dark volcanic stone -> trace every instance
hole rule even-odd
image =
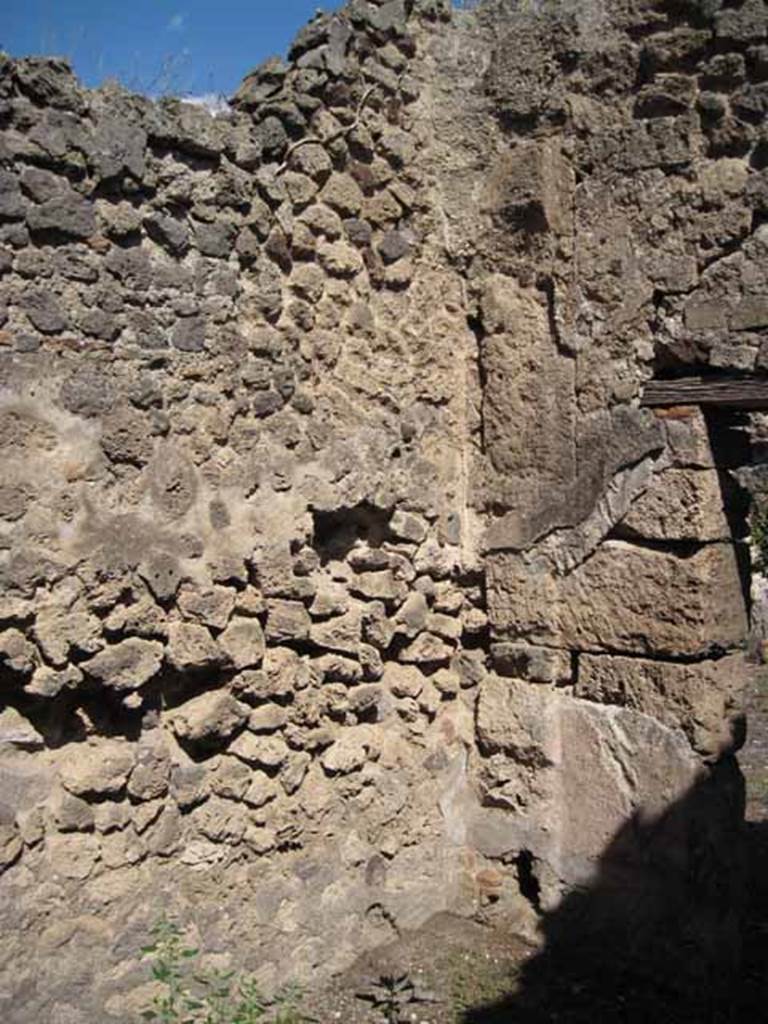
[[[14,350],[23,353],[27,353],[39,350],[41,346],[41,337],[25,333],[21,333],[14,336]]]
[[[385,263],[392,263],[405,256],[410,251],[410,241],[403,233],[396,231],[390,231],[385,234],[378,246],[378,251]]]
[[[122,283],[135,291],[145,291],[149,288],[151,279],[151,267],[148,252],[137,246],[126,248],[112,248],[106,257],[105,264],[110,272],[116,276]]]
[[[205,321],[198,317],[181,318],[173,328],[171,339],[173,346],[180,351],[191,352],[198,352],[203,350],[205,345]]]
[[[75,414],[91,417],[102,416],[111,409],[114,398],[113,391],[103,371],[95,367],[86,366],[74,371],[61,385],[60,398],[63,407]]]
[[[66,187],[59,195],[29,210],[27,214],[27,224],[32,232],[50,232],[84,240],[94,234],[96,225],[93,203]]]
[[[84,101],[77,87],[77,81],[68,62],[60,58],[36,57],[28,57],[17,62],[15,66],[15,78],[22,92],[41,105],[72,109],[77,112],[84,111]]]
[[[287,133],[280,119],[275,116],[268,116],[258,125],[254,132],[256,142],[266,156],[278,157],[286,147],[288,139]]]
[[[69,187],[66,181],[49,171],[36,167],[26,167],[23,171],[21,177],[21,184],[23,188],[34,202],[41,203],[54,199]]]
[[[39,290],[28,292],[24,297],[23,303],[26,314],[33,326],[43,333],[50,334],[59,332],[67,328],[68,322],[61,310],[58,301],[54,295],[48,291]]]
[[[275,391],[268,390],[257,393],[253,399],[253,410],[256,416],[263,417],[270,415],[280,409],[284,403],[283,398]]]
[[[100,179],[104,180],[114,178],[126,172],[138,181],[143,178],[146,167],[147,132],[135,125],[114,116],[106,116],[99,120],[95,134],[95,144],[93,154],[93,165]]]
[[[174,255],[182,255],[189,246],[189,230],[185,223],[175,218],[160,214],[153,214],[144,220],[144,227],[151,238]]]
[[[23,218],[25,213],[25,205],[17,177],[11,171],[0,170],[0,220],[13,220]]]
[[[235,226],[228,222],[207,224],[198,224],[195,228],[195,242],[201,253],[208,256],[220,258],[226,258],[230,253],[234,245],[236,230]]]
[[[372,237],[372,230],[371,226],[367,221],[356,219],[348,219],[344,221],[344,229],[349,240],[355,245],[362,247],[370,245]]]

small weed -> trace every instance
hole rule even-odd
[[[142,957],[150,960],[152,978],[164,987],[154,998],[151,1005],[142,1012],[141,1019],[158,1024],[293,1024],[309,1024],[311,1019],[300,1009],[301,992],[295,985],[287,985],[269,1000],[262,994],[254,978],[246,976],[237,978],[234,971],[210,970],[194,970],[199,949],[185,945],[179,925],[163,916],[151,930],[152,942],[141,950]]]
[[[380,1013],[385,1024],[409,1024],[414,1004],[435,1002],[436,998],[432,993],[422,988],[410,978],[409,973],[399,973],[395,974],[383,974],[367,989],[358,993],[358,997],[371,1002]]]

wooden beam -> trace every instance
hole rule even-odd
[[[652,407],[694,405],[756,411],[768,411],[768,377],[750,377],[741,378],[712,376],[708,377],[690,377],[667,380],[652,380],[646,384],[641,397],[641,406]]]

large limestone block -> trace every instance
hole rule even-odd
[[[482,358],[485,377],[484,398],[484,428],[486,449],[495,472],[522,478],[544,478],[553,483],[573,478],[575,471],[575,444],[574,361],[560,354],[551,333],[545,300],[541,293],[532,288],[521,288],[514,279],[497,275],[488,282],[483,299],[483,321],[488,334],[483,343]]]
[[[730,539],[731,531],[725,515],[719,477],[715,470],[669,469],[657,475],[648,489],[634,504],[622,522],[623,527],[644,538],[666,541],[709,541]]]
[[[726,650],[740,645],[747,633],[747,619],[733,545],[725,543],[708,544],[686,557],[663,550],[616,540],[604,542],[588,560],[566,576],[556,575],[544,561],[527,560],[507,552],[489,556],[487,589],[490,621],[498,638],[526,638],[530,643],[579,649],[662,654],[698,655],[718,647]]]
[[[547,534],[561,550],[561,558],[573,565],[583,558],[625,515],[630,505],[646,486],[656,457],[661,453],[664,441],[659,422],[649,411],[623,405],[609,411],[603,410],[580,419],[577,432],[575,462],[578,468],[574,475],[564,473],[552,479],[546,476],[544,463],[539,477],[526,477],[524,487],[518,483],[504,492],[503,500],[511,509],[489,525],[484,541],[486,550],[527,550]],[[554,533],[571,529],[573,534]]]
[[[540,142],[520,142],[514,148],[503,153],[497,160],[489,177],[484,196],[484,205],[492,214],[506,222],[517,225],[528,223],[543,231],[551,231],[559,235],[568,235],[573,233],[573,194],[575,186],[573,170],[570,163],[564,158],[557,141],[547,140]]]
[[[616,656],[584,654],[580,656],[576,695],[601,703],[618,705],[644,712],[670,726],[682,728],[696,750],[707,757],[718,757],[740,744],[744,736],[741,721],[741,695],[747,680],[749,668],[743,655],[739,653],[714,661],[683,663]]]
[[[510,680],[496,676],[489,676],[481,687],[477,707],[476,729],[481,751],[486,754],[504,753],[527,765],[542,768],[553,765],[557,757],[557,727],[555,718],[559,711],[560,701],[540,697],[539,690],[526,682]]]
[[[682,804],[707,771],[689,745],[684,734],[639,711],[580,700],[562,692],[490,675],[482,685],[477,706],[477,734],[484,759],[481,763],[484,797],[482,807],[465,800],[464,811],[467,842],[485,856],[499,857],[527,850],[540,862],[540,880],[552,885],[544,899],[555,899],[562,884],[580,884],[590,879],[607,857],[632,861],[640,875],[645,871],[631,835],[617,843],[635,820],[648,826]],[[664,838],[665,849],[674,860],[687,857],[685,834],[675,834]],[[513,803],[495,800],[500,781],[508,791],[512,781],[517,795]]]
[[[666,436],[668,453],[674,466],[704,469],[715,467],[731,468],[750,462],[749,440],[745,431],[736,426],[726,428],[720,423],[716,435],[711,436],[706,419],[700,407],[696,405],[655,410],[655,414],[663,425]]]
[[[633,819],[640,823],[650,824],[684,801],[705,773],[682,733],[668,728],[649,716],[623,708],[603,707],[565,698],[561,704],[558,724],[561,754],[557,784],[557,850],[553,852],[553,861],[560,877],[573,884],[590,875],[600,860],[610,858],[635,860],[635,852],[617,845],[617,839]],[[669,855],[678,860],[686,856],[687,836],[668,837]],[[628,835],[626,844],[631,847],[632,839]]]

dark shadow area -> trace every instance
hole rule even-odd
[[[552,1021],[591,1024],[607,1022],[730,1024],[765,1020],[768,991],[768,822],[743,824],[744,780],[733,755],[715,765],[710,775],[656,819],[632,818],[619,830],[601,856],[592,883],[573,890],[542,918],[543,947],[520,966],[510,965],[510,993],[494,1003],[472,1009],[461,1018],[464,1024],[535,1024]]]
[[[124,699],[131,696],[132,691],[105,687],[101,680],[86,676],[73,687],[66,686],[56,693],[43,695],[25,690],[28,676],[0,665],[0,712],[10,707],[27,719],[37,732],[46,749],[55,750],[73,743],[85,743],[92,734],[107,738],[122,738],[134,743],[139,741],[149,716],[156,718],[164,710],[169,712],[192,699],[210,691],[233,691],[245,703],[252,703],[248,693],[236,689],[235,683],[238,673],[233,667],[219,666],[181,670],[166,667],[141,688],[141,700],[127,706]],[[207,743],[189,744],[177,736],[180,744],[194,761],[205,760],[230,738],[214,737]]]
[[[715,467],[717,468],[722,504],[729,527],[735,553],[745,607],[749,616],[751,609],[751,591],[752,569],[749,541],[750,530],[749,517],[752,498],[749,491],[742,485],[735,471],[740,467],[750,465],[755,457],[750,430],[749,415],[737,411],[709,409],[704,411],[706,424]]]
[[[737,1014],[731,1019],[748,1024],[752,1021],[764,1020],[768,1009],[768,821],[750,821],[745,824],[744,844],[746,871],[745,907],[742,925],[742,959],[734,997]]]
[[[394,539],[389,530],[389,523],[391,513],[363,503],[357,506],[330,511],[313,511],[313,544],[323,565],[332,560],[343,560],[359,542],[363,542],[373,549],[379,549],[386,539]]]

